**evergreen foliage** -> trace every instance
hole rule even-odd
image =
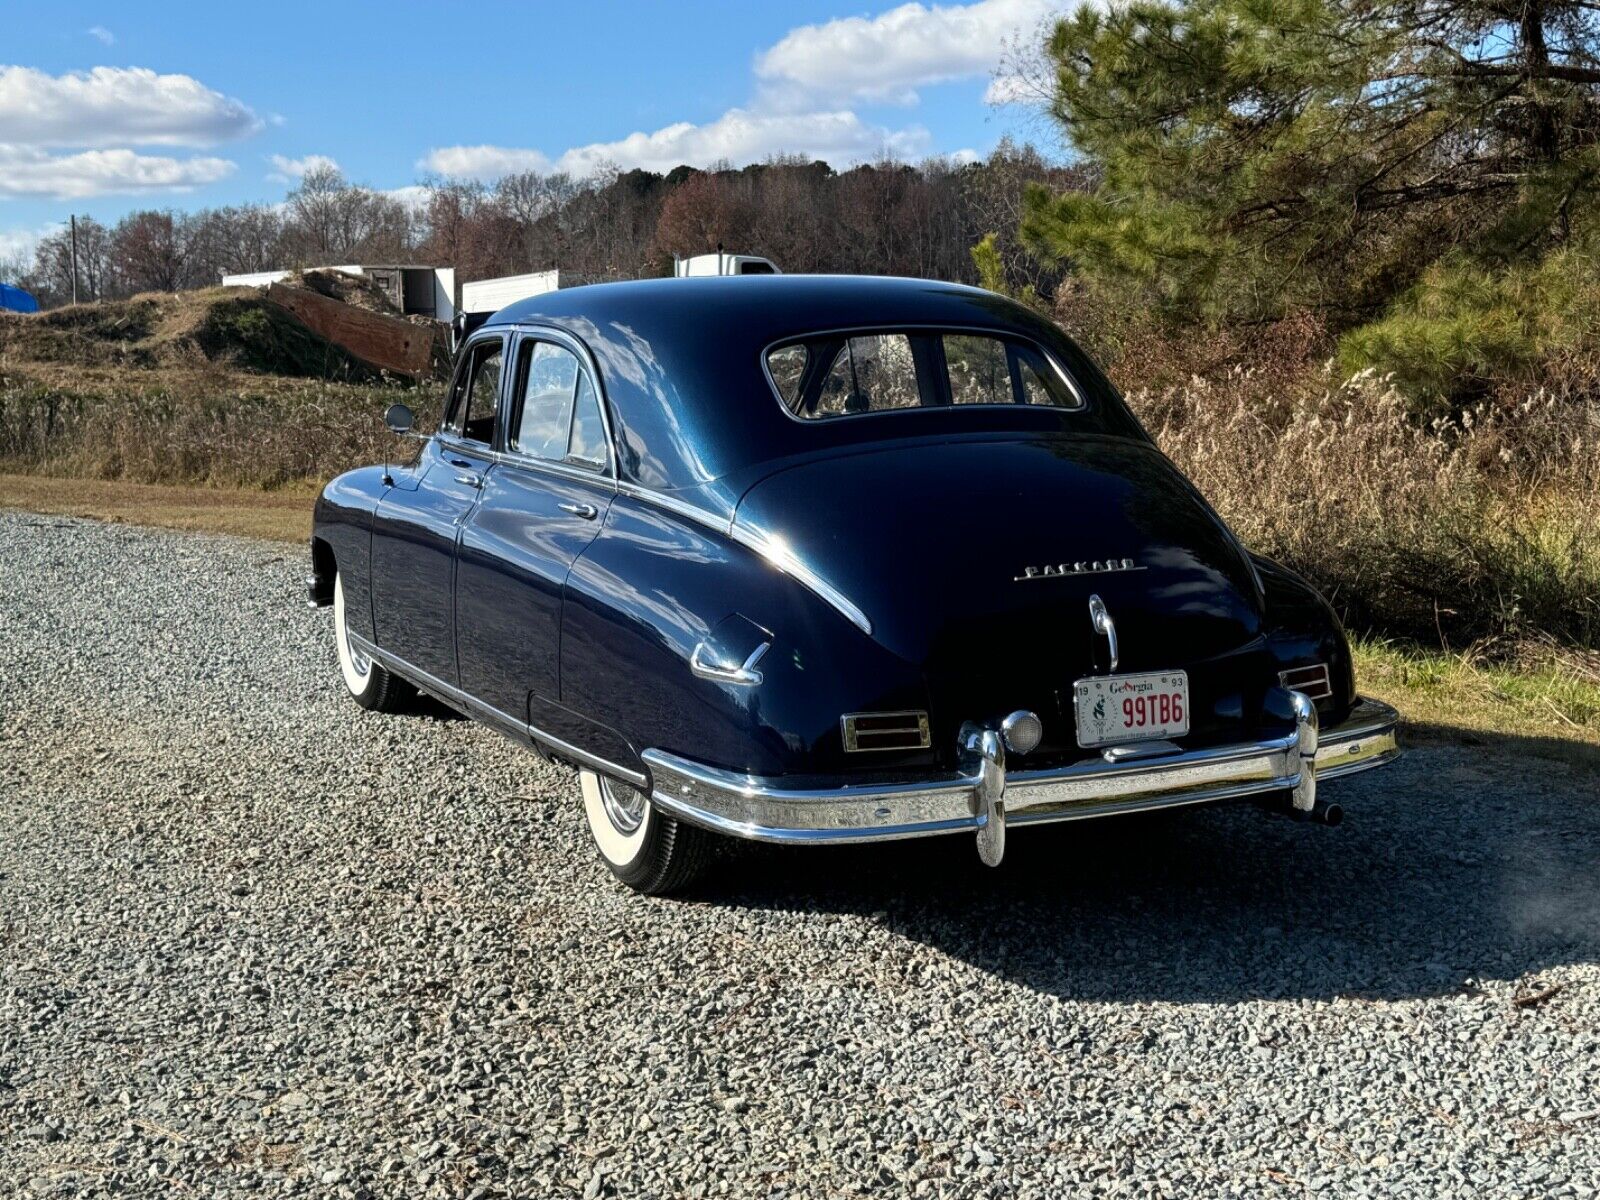
[[[1593,274],[1583,250],[1600,216],[1600,5],[1590,0],[1120,0],[1105,10],[1085,6],[1055,27],[1046,49],[1057,75],[1053,112],[1099,182],[1093,190],[1066,194],[1030,186],[1022,229],[1031,248],[1070,263],[1092,286],[1179,324],[1268,321],[1296,310],[1315,311],[1343,340],[1345,361],[1392,371],[1420,396],[1463,398],[1506,365],[1527,371],[1551,345],[1593,336],[1593,330],[1553,309],[1574,297],[1563,273]]]

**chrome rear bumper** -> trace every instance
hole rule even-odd
[[[1320,731],[1311,702],[1295,692],[1298,729],[1282,737],[1253,743],[1130,758],[1111,755],[1048,770],[1007,769],[1002,743],[992,730],[972,729],[964,735],[962,774],[928,781],[821,788],[792,788],[781,778],[762,778],[724,771],[654,749],[643,753],[652,774],[654,804],[672,815],[729,836],[761,841],[840,843],[898,839],[964,831],[976,833],[985,862],[999,862],[1007,826],[1098,817],[1204,803],[1285,790],[1292,792],[1295,809],[1312,810],[1317,783],[1374,767],[1398,758],[1395,709],[1363,698],[1342,725]]]

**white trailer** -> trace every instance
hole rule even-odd
[[[782,273],[771,260],[758,256],[727,253],[720,250],[714,253],[674,259],[675,276],[680,278],[707,276],[761,275]]]
[[[557,290],[561,285],[559,270],[551,270],[518,275],[478,280],[462,284],[460,310],[469,317],[479,314],[487,316],[519,300]]]

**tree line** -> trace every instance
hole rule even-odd
[[[189,211],[140,210],[109,226],[87,217],[77,218],[76,293],[83,302],[216,285],[224,274],[346,263],[412,263],[455,267],[459,281],[557,268],[585,281],[670,274],[672,258],[726,249],[771,257],[784,271],[892,274],[978,282],[971,247],[992,233],[988,254],[1010,286],[1048,296],[1061,276],[1061,263],[1034,254],[1018,238],[1024,188],[1031,183],[1054,190],[1082,187],[1081,170],[1052,163],[1032,147],[1004,141],[986,159],[968,163],[934,158],[915,165],[886,158],[839,172],[823,162],[784,157],[744,168],[606,171],[587,178],[523,171],[490,184],[458,179],[430,179],[415,203],[350,182],[334,167],[310,170],[280,205],[254,204]],[[40,241],[30,261],[0,265],[49,308],[69,302],[73,292],[74,255],[70,231],[65,227]]]

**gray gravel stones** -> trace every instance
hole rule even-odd
[[[393,718],[365,713],[342,696],[326,614],[302,607],[302,555],[276,545],[0,513],[0,1195],[445,1197],[540,1196],[1593,1196],[1600,1177],[1600,759],[1579,747],[1434,736],[1398,767],[1337,786],[1351,820],[1334,832],[1239,809],[1019,833],[1000,872],[980,868],[968,839],[841,851],[740,852],[696,901],[651,902],[613,884],[588,846],[574,780],[489,731],[429,708]]]

